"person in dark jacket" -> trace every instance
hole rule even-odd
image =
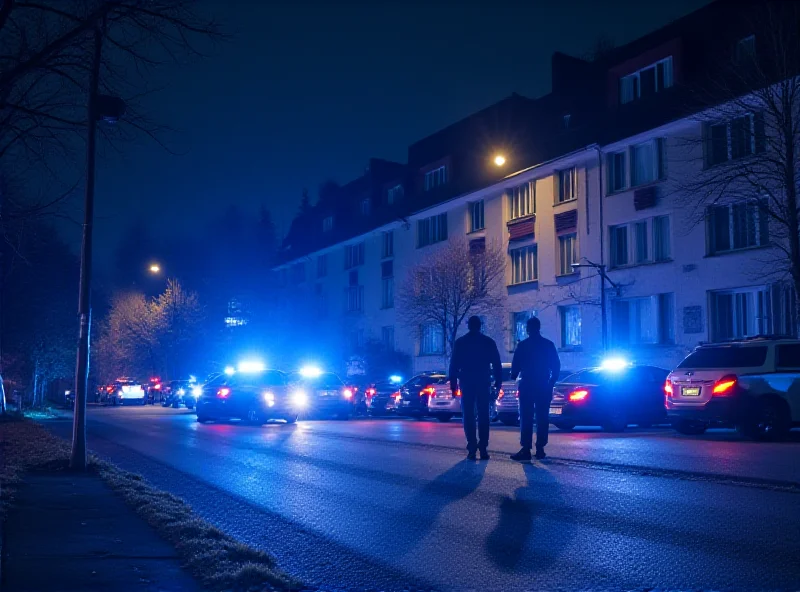
[[[535,457],[540,460],[546,457],[544,449],[548,441],[549,419],[549,410],[553,388],[560,372],[560,361],[554,343],[540,335],[541,324],[538,318],[532,316],[527,322],[527,330],[529,337],[518,344],[512,360],[512,378],[520,377],[519,389],[520,435],[521,451],[510,456],[513,460],[522,461],[531,460],[534,418],[537,426],[536,452]]]
[[[493,394],[492,385],[497,393],[502,385],[502,372],[500,355],[494,340],[481,333],[481,321],[479,317],[473,316],[468,319],[468,333],[455,341],[449,371],[451,390],[455,393],[460,386],[462,398],[463,424],[467,441],[468,458],[474,461],[476,457],[476,450],[480,451],[480,460],[489,460],[487,449],[490,429],[490,410]],[[476,440],[476,411],[477,410],[478,437]],[[495,385],[490,384],[493,375]]]

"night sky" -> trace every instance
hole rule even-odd
[[[273,211],[280,232],[286,230],[306,186],[314,196],[319,185],[328,178],[344,183],[361,174],[370,156],[405,162],[407,145],[514,92],[535,98],[550,91],[550,58],[554,50],[584,56],[602,34],[620,45],[706,4],[708,0],[672,0],[668,2],[573,0],[490,1],[474,0],[381,2],[202,0],[203,9],[216,14],[234,38],[217,48],[213,57],[182,67],[170,67],[161,73],[156,83],[168,82],[168,88],[147,99],[152,116],[180,130],[168,138],[171,148],[183,154],[175,157],[148,141],[126,146],[125,155],[104,156],[99,169],[96,237],[98,265],[109,266],[117,235],[139,218],[181,233],[206,226],[211,216],[233,203],[252,213],[263,203]]]

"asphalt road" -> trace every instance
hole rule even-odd
[[[547,461],[524,465],[512,462],[506,456],[517,449],[517,434],[513,428],[493,428],[489,462],[466,462],[461,424],[406,420],[303,421],[293,426],[200,425],[187,410],[130,407],[90,409],[88,421],[91,449],[186,499],[204,517],[241,540],[274,553],[283,568],[310,583],[332,589],[409,590],[644,590],[648,589],[737,590],[800,590],[800,433],[784,444],[761,444],[739,440],[734,432],[721,431],[700,437],[684,437],[665,430],[632,431],[618,436],[596,432],[553,433]],[[49,420],[50,428],[67,438],[71,421]]]

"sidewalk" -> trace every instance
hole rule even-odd
[[[200,585],[180,568],[180,561],[173,546],[163,540],[95,474],[80,474],[62,473],[28,473],[19,489],[4,526],[4,541],[2,562],[2,588],[4,592],[59,592],[84,591],[179,592],[200,591]]]

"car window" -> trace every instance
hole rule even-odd
[[[253,387],[282,386],[286,384],[286,377],[281,371],[267,371],[262,373],[239,373],[232,376],[226,383],[230,386],[234,386]]]
[[[448,377],[444,374],[424,374],[413,377],[405,386],[407,388],[422,388],[432,384],[435,385],[443,385],[448,383]]]
[[[585,369],[577,372],[566,377],[569,383],[592,383],[597,381],[598,379],[599,370],[595,368],[591,369]]]
[[[776,366],[779,368],[800,368],[800,344],[779,344],[777,347],[777,355]]]
[[[698,369],[743,368],[762,366],[766,359],[768,349],[766,345],[761,346],[726,346],[698,348],[679,364],[677,368]]]

